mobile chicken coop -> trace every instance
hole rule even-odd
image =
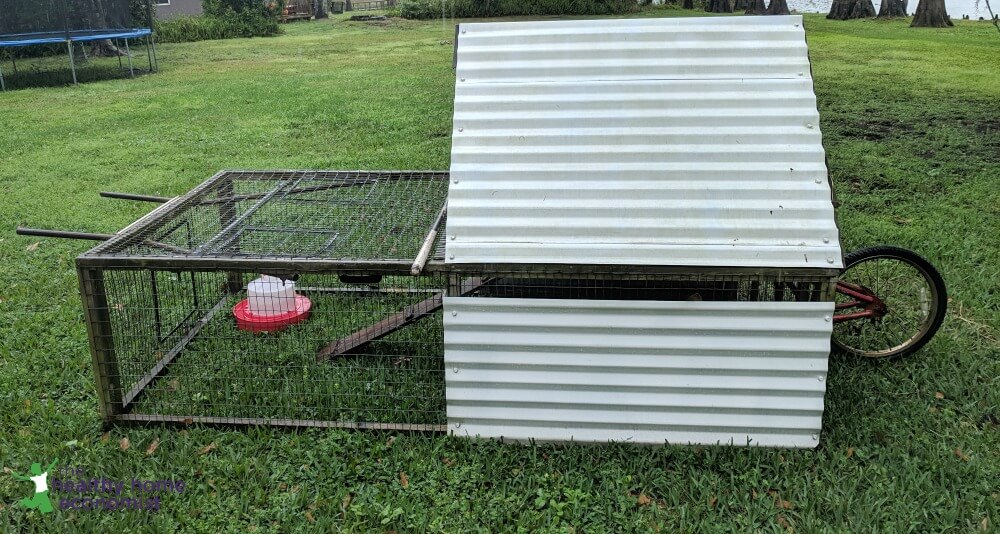
[[[695,443],[811,447],[819,442],[834,305],[833,290],[842,260],[801,17],[605,20],[464,24],[458,28],[451,172],[224,171],[186,195],[171,200],[77,259],[103,414],[108,421],[159,421],[433,430],[461,435],[517,439]],[[291,303],[257,323],[247,316],[259,290],[272,288]]]

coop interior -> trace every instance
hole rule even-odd
[[[714,273],[652,274],[626,274],[595,271],[590,273],[561,273],[559,267],[548,267],[545,272],[495,272],[473,279],[466,276],[452,275],[449,295],[456,296],[531,299],[547,299],[676,301],[751,302],[820,302],[831,298],[832,285],[829,277],[803,275],[733,274]],[[469,280],[480,280],[473,290],[469,291]]]

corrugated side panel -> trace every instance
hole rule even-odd
[[[445,297],[445,356],[449,431],[457,435],[522,440],[600,442],[722,444],[794,447],[816,447],[822,422],[833,303],[760,302],[682,302]]]
[[[460,26],[448,221],[447,261],[458,263],[541,263],[840,268],[841,256],[801,18],[791,17],[607,20],[472,24]]]

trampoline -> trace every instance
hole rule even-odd
[[[144,38],[150,73],[157,70],[155,43],[152,33],[152,5],[147,1],[144,15],[146,25],[134,23],[128,0],[37,0],[30,2],[19,0],[0,0],[0,49],[65,43],[74,85],[78,83],[73,51],[74,43],[111,40],[124,42],[130,77],[135,77],[135,68],[132,61],[130,41]],[[0,89],[7,90],[2,67],[0,63]],[[11,58],[16,70],[16,62],[12,53]]]

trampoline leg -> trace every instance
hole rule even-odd
[[[153,37],[152,32],[149,36],[152,48],[153,59],[154,65],[154,70],[158,73],[158,59],[156,55],[155,43],[155,39]]]
[[[118,57],[119,64],[119,68],[120,70],[123,69],[123,66],[121,58],[120,53],[116,53],[116,54]]]
[[[150,49],[150,38],[148,35],[145,40],[145,44],[146,48],[147,58],[149,65],[149,72],[152,73],[153,69],[152,57]]]
[[[73,80],[73,84],[76,85],[78,84],[75,68],[75,64],[74,60],[73,53],[72,41],[68,40],[67,45],[68,50],[71,69]]]
[[[4,80],[2,70],[2,66],[0,66],[0,90],[5,91],[6,91],[5,81]]]
[[[128,59],[128,63],[130,72],[130,77],[134,78],[134,73],[131,55],[128,42],[128,38],[125,39],[126,50],[126,54]]]

